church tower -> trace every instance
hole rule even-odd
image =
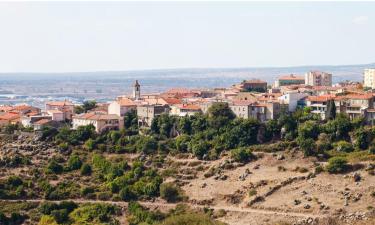
[[[140,83],[139,85],[138,80],[136,80],[133,87],[133,97],[135,100],[139,100],[140,98]]]

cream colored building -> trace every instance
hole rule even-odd
[[[123,118],[117,115],[112,114],[90,113],[85,113],[87,114],[82,114],[74,116],[73,117],[73,129],[77,129],[80,126],[86,126],[92,124],[95,128],[96,133],[100,133],[107,130],[119,130],[123,128],[124,127],[124,123]]]
[[[136,110],[137,105],[131,99],[127,98],[120,98],[115,101],[111,102],[108,107],[108,114],[114,114],[122,117],[123,116],[128,112],[132,110]]]
[[[368,87],[374,89],[375,87],[375,68],[371,68],[373,69],[365,69],[364,72],[364,87]]]
[[[315,86],[332,86],[332,74],[318,71],[311,71],[305,74],[305,83],[306,85]]]

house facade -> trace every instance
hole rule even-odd
[[[84,113],[86,114],[82,114],[73,116],[72,120],[73,124],[73,129],[77,129],[80,126],[94,125],[96,133],[101,133],[105,131],[112,130],[119,130],[123,128],[124,127],[124,123],[123,118],[117,115],[112,114],[90,113]]]

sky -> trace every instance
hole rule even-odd
[[[274,67],[281,67],[307,65],[330,65],[375,63],[375,2],[358,3],[350,2],[306,2],[302,3],[294,2],[285,3],[281,2],[102,2],[0,2],[0,72],[65,72],[110,71],[179,68]]]

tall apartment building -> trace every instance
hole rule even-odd
[[[315,86],[332,86],[332,74],[318,71],[311,71],[305,74],[305,83],[306,85]]]
[[[373,69],[365,69],[364,72],[364,87],[368,87],[374,89],[375,87],[375,68],[371,68]]]

